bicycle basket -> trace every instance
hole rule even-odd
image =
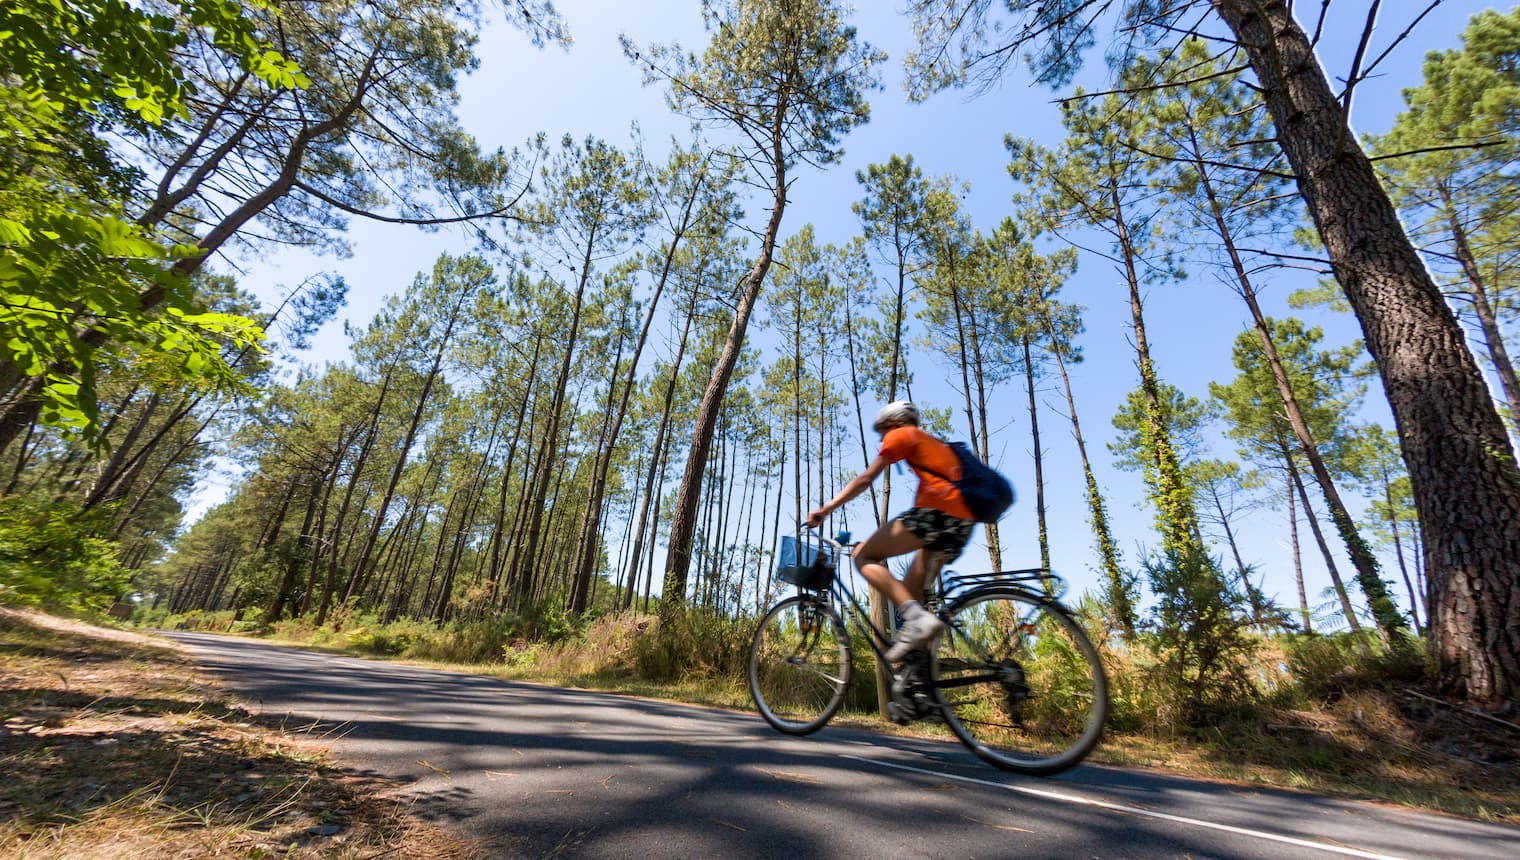
[[[814,544],[791,536],[783,536],[781,540],[780,555],[777,574],[782,581],[796,585],[799,589],[820,590],[828,588],[835,575],[835,552],[832,546]]]

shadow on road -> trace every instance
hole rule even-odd
[[[1290,793],[1235,787],[1100,767],[1083,767],[1055,779],[1028,780],[987,768],[956,744],[890,737],[857,730],[828,728],[810,740],[776,735],[755,715],[298,652],[208,637],[181,636],[205,648],[198,656],[245,697],[261,703],[260,720],[335,742],[339,754],[369,776],[406,780],[416,814],[462,828],[496,846],[499,856],[689,856],[768,857],[858,856],[879,851],[908,856],[1002,856],[1018,852],[1042,856],[1283,856],[1284,845],[1072,802],[1100,790],[1106,802],[1221,822],[1231,827],[1310,839],[1334,839],[1337,825],[1375,809]],[[1454,857],[1519,857],[1520,831],[1425,815],[1417,825],[1426,838],[1462,847]],[[1418,855],[1395,831],[1373,840],[1392,856]]]

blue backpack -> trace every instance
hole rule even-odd
[[[961,475],[960,480],[950,481],[957,489],[978,523],[996,523],[1015,500],[1015,493],[1011,484],[1005,477],[982,462],[964,442],[947,443],[959,460]],[[925,470],[949,482],[946,477],[930,470]]]

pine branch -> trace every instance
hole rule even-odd
[[[1215,73],[1189,79],[1135,87],[1125,87],[1100,92],[1084,93],[1078,95],[1055,100],[1055,103],[1063,105],[1072,102],[1092,98],[1110,95],[1123,94],[1128,95],[1161,90],[1185,86],[1239,73],[1249,68],[1248,64],[1225,69]]]
[[[1369,76],[1372,72],[1404,39],[1408,37],[1414,28],[1420,21],[1441,4],[1445,0],[1433,0],[1428,7],[1418,15],[1414,19],[1405,29],[1367,68],[1362,77]]]
[[[1515,143],[1515,141],[1508,139],[1484,141],[1468,144],[1454,144],[1422,148],[1394,153],[1370,157],[1369,161],[1374,162],[1442,151],[1481,149]]]
[[[505,205],[489,211],[450,217],[426,218],[412,218],[397,216],[389,216],[352,206],[325,193],[303,180],[294,181],[294,187],[348,214],[386,223],[432,226],[470,222],[500,217],[526,224],[527,219],[507,213],[514,208],[528,190],[526,184],[520,193]]]

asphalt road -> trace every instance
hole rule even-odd
[[[227,637],[172,632],[250,710],[297,725],[320,721],[337,759],[357,770],[402,780],[418,814],[482,841],[499,857],[883,858],[1331,858],[1520,858],[1520,829],[1377,806],[1085,765],[1057,778],[1039,779],[1011,775],[983,765],[957,744],[907,739],[833,727],[803,740],[774,733],[757,715],[492,679],[302,651]]]

